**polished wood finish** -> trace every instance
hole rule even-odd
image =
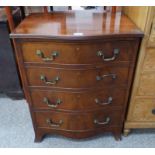
[[[91,137],[93,137],[100,133],[112,133],[115,139],[115,140],[120,141],[121,139],[120,135],[122,131],[123,130],[119,127],[111,127],[109,128],[104,127],[100,128],[97,128],[94,130],[75,132],[67,131],[59,130],[48,128],[38,128],[35,133],[35,142],[41,142],[44,137],[46,132],[46,134],[52,134],[50,135],[54,134],[54,135],[56,134],[71,138],[77,139],[81,139]]]
[[[155,7],[150,7],[146,6],[148,7],[126,7],[124,8],[124,12],[132,19],[134,23],[138,25],[145,35],[142,41],[141,47],[136,70],[133,86],[132,91],[131,98],[128,111],[128,114],[125,122],[124,133],[126,136],[130,133],[131,129],[138,128],[155,128],[155,116],[153,112],[155,107],[154,102],[155,104],[155,87],[154,89],[155,81],[155,54],[154,56],[155,46],[152,45],[155,44],[155,40],[153,39],[155,35],[154,31],[155,11]]]
[[[60,88],[64,88],[66,89],[71,88],[75,89],[76,88],[83,89],[94,88],[96,87],[101,88],[105,86],[114,85],[112,86],[119,85],[124,85],[128,83],[128,67],[110,67],[106,67],[90,69],[78,69],[56,68],[32,67],[26,68],[26,70],[28,81],[30,87],[41,87]],[[41,80],[41,75],[45,76],[46,80],[49,81],[53,80],[57,77],[60,79],[54,84],[46,83],[45,81]],[[102,76],[106,76],[104,77],[102,78]],[[97,79],[97,78],[101,78],[101,79]]]
[[[120,140],[128,100],[137,56],[142,34],[140,30],[124,15],[116,14],[89,12],[72,12],[53,13],[44,15],[38,14],[31,15],[24,20],[11,35],[15,39],[18,46],[18,61],[22,77],[26,98],[29,104],[31,114],[35,133],[35,142],[41,141],[44,135],[56,133],[67,137],[76,138],[85,138],[96,135],[100,133],[107,132],[113,133],[116,140]],[[52,57],[52,52],[54,52],[59,50],[59,55]],[[97,51],[102,51],[99,56],[98,57]],[[39,56],[35,53],[40,49]],[[119,50],[119,55],[114,55],[114,50],[117,54]],[[40,75],[46,76],[43,79]],[[55,80],[55,76],[60,77]],[[41,50],[44,54],[40,54]],[[104,52],[104,57],[102,52]]]
[[[5,10],[7,18],[10,31],[12,32],[15,28],[16,23],[15,22],[13,18],[12,11],[10,6],[5,6]],[[25,13],[24,8],[23,6],[20,6],[20,8],[22,19],[26,18],[25,17]],[[44,6],[43,9],[44,9],[44,13],[48,13],[48,11],[47,6]]]
[[[96,128],[111,127],[120,126],[122,122],[121,115],[121,109],[117,108],[113,109],[107,108],[104,110],[97,110],[94,112],[77,113],[73,112],[75,113],[56,112],[52,111],[53,112],[35,112],[35,113],[37,120],[37,124],[38,128],[49,128],[59,130],[66,130],[74,132],[87,131],[91,130],[95,130]],[[95,120],[97,120],[100,122],[105,122],[107,117],[111,118],[110,119],[109,123],[105,124],[99,124],[95,123]],[[50,119],[53,124],[49,124],[47,123],[47,119]],[[55,124],[60,124],[57,126],[55,126]],[[62,123],[58,123],[61,121],[62,121]]]
[[[111,57],[114,55],[114,51],[115,49],[119,49],[119,53],[116,57],[116,59],[111,63],[118,62],[129,61],[133,59],[133,52],[135,44],[135,40],[131,41],[132,40],[121,41],[123,40],[111,41],[94,41],[90,40],[89,42],[83,42],[79,43],[69,42],[66,43],[62,42],[24,42],[21,47],[21,49],[23,52],[24,62],[27,63],[46,63],[67,65],[68,64],[103,64],[104,61],[103,61],[102,57],[101,57],[96,54],[100,51],[102,51],[106,59],[107,58]],[[57,51],[59,54],[54,60],[50,61],[44,61],[41,57],[36,54],[38,49],[40,51],[44,54],[45,57],[50,57],[53,52]]]
[[[106,107],[113,106],[121,106],[123,105],[125,101],[125,97],[126,89],[123,87],[119,89],[115,88],[109,88],[109,87],[104,90],[105,89],[89,90],[72,92],[68,91],[60,90],[41,90],[35,89],[31,90],[31,95],[33,103],[33,108],[43,110],[43,109],[67,111],[92,111],[95,109],[108,108]],[[49,100],[50,104],[56,105],[56,101],[59,99],[63,102],[56,107],[55,107],[48,106],[48,104],[44,102],[44,98],[46,98]],[[112,97],[112,101],[111,102],[107,102],[109,101],[109,97]],[[97,102],[96,101],[97,98],[99,101],[99,103]]]
[[[66,12],[57,12],[45,14],[38,13],[36,14],[32,14],[25,19],[11,35],[12,37],[17,38],[43,38],[74,39],[84,39],[88,36],[91,36],[99,38],[100,37],[120,37],[120,35],[124,36],[125,37],[129,37],[131,36],[138,37],[142,36],[142,32],[125,16],[123,15],[119,12],[115,14],[111,13],[112,12],[104,13],[97,12],[77,11],[68,11]]]

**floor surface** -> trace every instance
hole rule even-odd
[[[151,148],[155,148],[155,129],[144,130],[138,129],[140,130],[133,130],[131,134],[127,137],[122,137],[122,141],[115,141],[112,135],[110,134],[105,134],[98,136],[97,137],[84,140],[74,140],[55,135],[53,136],[48,136],[40,143],[34,143],[34,133],[30,116],[27,104],[25,100],[11,100],[11,99],[0,96],[0,147],[3,148],[13,147],[18,148],[29,148],[27,147],[34,148],[80,148],[121,148],[119,147],[126,148],[133,148],[137,147],[140,148],[144,148],[148,147]]]

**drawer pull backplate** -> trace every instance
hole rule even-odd
[[[101,57],[103,60],[104,61],[112,61],[116,59],[119,54],[119,49],[114,49],[113,52],[113,56],[109,58],[105,58],[104,52],[103,51],[99,51],[97,52],[97,56]]]
[[[104,74],[106,75],[96,76],[96,80],[99,81],[105,78],[106,77],[111,77],[114,81],[116,78],[116,74]]]
[[[47,97],[44,97],[43,100],[43,102],[47,104],[49,106],[47,107],[55,108],[63,102],[59,99],[56,100],[55,103],[51,103]]]
[[[94,124],[101,125],[105,125],[109,124],[110,120],[110,117],[106,117],[105,121],[101,122],[96,119],[94,120]]]
[[[95,100],[96,103],[100,105],[107,105],[112,103],[113,98],[110,96],[109,98],[108,96],[108,101],[106,102],[104,102],[100,101],[97,97]]]
[[[50,56],[51,57],[45,57],[43,52],[41,50],[37,50],[36,53],[36,55],[40,57],[40,59],[41,57],[43,61],[53,61],[55,58],[59,56],[59,52],[55,51],[52,52]]]
[[[60,127],[63,123],[63,121],[61,120],[58,122],[54,122],[50,119],[48,118],[46,121],[47,124],[51,127]]]
[[[46,76],[42,75],[40,75],[40,80],[41,80],[46,84],[54,85],[61,79],[57,76],[51,80],[47,80]]]

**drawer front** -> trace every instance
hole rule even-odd
[[[149,72],[147,73],[141,74],[140,79],[140,81],[138,89],[138,95],[144,95],[155,96],[155,73],[153,72]]]
[[[146,120],[146,122],[150,121],[155,122],[155,98],[151,99],[152,98],[138,98],[134,100],[132,106],[129,111],[128,120],[128,121],[132,120],[130,121],[140,121],[145,122]]]
[[[120,126],[122,122],[121,119],[121,110],[116,110],[116,109],[114,110],[102,110],[90,113],[72,113],[54,112],[35,112],[35,114],[37,122],[37,126],[40,127],[56,129],[61,130],[69,130],[74,131],[85,130],[89,130],[98,128],[103,127]]]
[[[146,55],[145,56],[143,68],[143,72],[146,71],[155,71],[155,48],[147,48],[145,49],[146,51]]]
[[[125,100],[125,96],[126,90],[124,89],[112,88],[114,89],[109,89],[94,91],[71,92],[63,91],[56,91],[52,90],[50,91],[46,91],[32,90],[31,93],[33,103],[33,107],[36,109],[50,109],[67,110],[76,111],[85,110],[85,111],[89,110],[93,110],[96,108],[102,108],[112,106],[120,106],[124,104]]]
[[[100,88],[104,86],[111,86],[119,84],[126,84],[128,79],[128,68],[126,67],[103,67],[99,69],[81,69],[77,70],[73,69],[66,69],[46,68],[40,67],[34,68],[36,67],[29,67],[31,68],[27,68],[27,74],[30,87],[31,86],[44,86],[53,87],[72,88],[85,88],[98,87]]]
[[[46,42],[25,42],[21,45],[24,59],[25,62],[35,63],[34,62],[38,63],[42,63],[63,64],[90,64],[107,62],[116,61],[128,61],[133,58],[131,57],[135,54],[133,54],[132,43],[127,41],[113,41],[109,42],[101,42],[79,43],[66,43]]]

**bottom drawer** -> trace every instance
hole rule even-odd
[[[35,112],[35,114],[37,122],[37,127],[49,128],[61,130],[73,131],[90,130],[91,130],[102,127],[107,127],[120,126],[122,122],[121,118],[122,110],[120,109],[112,110],[108,109],[110,110],[105,109],[107,110],[99,110],[94,112],[78,113],[74,113],[56,112]]]

